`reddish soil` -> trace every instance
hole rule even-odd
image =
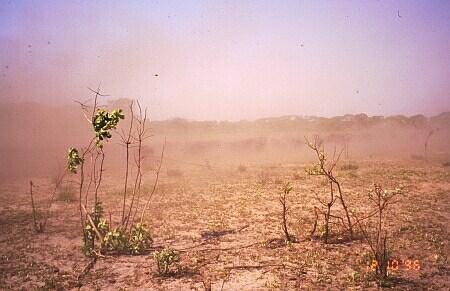
[[[210,283],[213,290],[378,290],[373,272],[367,265],[370,261],[370,249],[358,231],[354,240],[349,240],[336,228],[332,229],[331,243],[325,245],[319,236],[308,236],[314,222],[313,206],[321,207],[313,194],[326,195],[327,187],[322,178],[307,176],[304,169],[308,164],[247,164],[238,171],[238,165],[223,167],[213,165],[211,169],[192,165],[177,168],[180,172],[174,177],[163,173],[146,218],[154,239],[153,247],[139,256],[106,254],[98,260],[92,269],[77,281],[77,277],[90,261],[80,250],[82,240],[77,202],[56,201],[52,204],[49,220],[44,233],[37,234],[33,227],[28,180],[4,181],[0,187],[0,227],[2,231],[0,243],[0,286],[4,290],[204,290]],[[368,213],[372,208],[366,195],[373,182],[377,182],[390,190],[402,183],[406,190],[399,201],[387,210],[386,222],[392,259],[399,260],[399,270],[391,270],[386,285],[398,290],[449,290],[449,264],[450,168],[442,165],[445,160],[422,161],[409,159],[397,160],[360,160],[341,160],[335,172],[342,185],[347,204],[358,213]],[[154,250],[167,245],[178,250],[181,258],[179,270],[174,276],[162,277],[158,274],[152,254]],[[121,215],[121,181],[108,175],[101,189],[100,199],[115,222]],[[294,189],[288,196],[288,228],[298,241],[287,245],[284,241],[281,226],[281,209],[278,199],[284,183],[289,181],[294,185]],[[37,208],[42,210],[50,198],[52,180],[43,178],[33,180],[39,188],[35,194]],[[144,182],[144,195],[150,193],[153,178],[151,174]],[[420,270],[408,269],[406,260],[420,262]],[[349,163],[357,165],[357,169],[342,170],[341,166]],[[342,215],[340,208],[336,207],[335,214]]]

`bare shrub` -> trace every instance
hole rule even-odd
[[[287,223],[287,217],[286,219],[288,209],[287,204],[287,196],[293,188],[293,184],[288,183],[283,187],[283,191],[281,195],[280,193],[279,201],[282,207],[282,217],[281,215],[282,221],[282,229],[287,243],[288,242],[292,242],[295,240],[293,236],[291,236],[288,230]]]
[[[359,227],[366,241],[370,248],[375,261],[376,275],[379,284],[382,285],[387,278],[388,274],[389,263],[390,257],[387,240],[389,239],[385,225],[385,213],[390,205],[399,201],[391,200],[396,196],[403,193],[403,187],[401,186],[393,190],[386,190],[381,187],[381,185],[374,183],[373,188],[368,193],[369,201],[375,206],[375,210],[364,218],[356,218],[356,223]],[[375,216],[375,220],[373,223],[367,222],[363,224],[361,221],[370,218]]]
[[[329,201],[323,201],[316,193],[316,198],[319,203],[325,207],[325,211],[319,208],[315,207],[316,220],[310,235],[313,235],[317,226],[317,221],[319,214],[324,216],[324,228],[323,235],[325,243],[327,243],[330,230],[331,218],[336,219],[349,233],[351,238],[353,238],[353,227],[347,205],[345,201],[340,183],[336,178],[333,172],[338,162],[342,152],[336,154],[336,148],[335,148],[332,159],[328,163],[327,157],[323,149],[319,149],[322,143],[316,135],[313,142],[306,140],[309,147],[315,152],[319,162],[313,167],[305,170],[310,176],[320,176],[325,177],[329,187]],[[345,218],[331,214],[332,207],[338,199],[344,210]]]
[[[264,186],[268,184],[270,181],[270,176],[269,171],[266,170],[261,172],[258,175],[258,183]]]
[[[32,180],[29,181],[30,188],[29,188],[33,217],[35,231],[38,233],[44,232],[48,219],[50,215],[50,210],[53,203],[56,199],[56,193],[60,188],[63,181],[69,170],[65,170],[64,173],[60,174],[58,172],[58,178],[52,177],[52,183],[55,184],[50,198],[43,213],[43,217],[39,216],[37,207],[34,200],[35,190],[40,188],[34,184]]]
[[[303,179],[303,177],[299,172],[295,172],[294,174],[293,172],[293,176],[294,180],[299,180]]]

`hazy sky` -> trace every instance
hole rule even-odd
[[[450,110],[450,1],[187,1],[14,1],[0,0],[0,102],[23,101],[51,102],[58,104],[91,98],[87,87],[96,87],[101,82],[103,92],[111,94],[112,98],[136,98],[149,107],[151,119],[166,119],[174,117],[203,120],[238,120],[291,114],[329,116],[360,113],[371,115],[415,114],[420,113],[431,115]]]

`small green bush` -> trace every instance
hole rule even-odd
[[[91,211],[90,216],[99,233],[103,236],[109,231],[109,224],[106,220],[102,219],[104,211],[102,205],[101,207],[101,202],[97,202]],[[97,237],[95,230],[90,223],[88,219],[86,219],[84,224],[85,226],[85,242],[82,248],[83,253],[88,256],[93,256],[97,250],[95,248],[95,241]]]
[[[115,228],[111,231],[107,232],[103,239],[103,248],[104,248],[111,251],[115,250],[121,252],[126,252],[128,243],[128,236],[127,236],[125,228],[121,226],[122,227],[117,227]]]
[[[157,269],[159,274],[163,276],[168,276],[176,272],[180,258],[176,251],[167,246],[164,249],[159,252],[155,252],[154,254],[154,258],[157,265]]]
[[[150,246],[153,241],[149,232],[143,223],[138,223],[133,225],[131,231],[127,233],[123,226],[117,227],[112,230],[108,231],[104,236],[102,244],[102,248],[108,251],[115,251],[128,254],[134,255],[138,255],[142,253],[146,248]]]
[[[146,248],[150,246],[153,241],[151,237],[150,233],[146,227],[146,225],[142,223],[138,223],[133,225],[132,229],[129,236],[128,246],[128,250],[130,254],[134,255],[138,255],[142,253],[145,249]]]

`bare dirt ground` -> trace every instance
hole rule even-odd
[[[27,179],[5,182],[0,186],[0,289],[7,290],[203,290],[210,284],[213,290],[378,290],[372,270],[366,266],[370,261],[369,247],[360,236],[351,242],[335,232],[331,243],[325,245],[319,236],[308,237],[314,221],[313,206],[320,206],[315,197],[314,191],[320,195],[328,190],[321,178],[307,176],[304,169],[308,164],[273,164],[267,165],[247,164],[239,172],[238,165],[221,168],[213,165],[212,169],[194,166],[177,167],[183,175],[170,177],[163,173],[146,219],[154,237],[153,248],[138,256],[119,255],[106,255],[98,260],[92,270],[78,281],[77,276],[91,260],[81,253],[81,235],[77,202],[55,201],[51,208],[51,217],[44,233],[36,234],[34,230]],[[398,271],[391,271],[391,288],[398,290],[446,290],[450,288],[449,264],[450,168],[443,165],[446,160],[418,161],[409,159],[397,160],[342,160],[335,171],[341,182],[348,205],[359,213],[371,210],[366,193],[374,181],[390,189],[402,183],[406,190],[399,202],[388,209],[387,220],[392,257],[400,262]],[[166,244],[179,251],[181,258],[180,270],[175,276],[163,277],[158,275],[152,252]],[[120,216],[122,184],[112,177],[107,177],[100,196],[106,210],[114,218]],[[295,187],[288,197],[288,226],[298,242],[285,245],[281,228],[281,208],[278,198],[284,183],[290,181]],[[51,178],[34,180],[43,194],[36,197],[38,208],[42,209],[48,197],[45,185],[51,185]],[[420,261],[420,270],[408,269],[403,260]],[[343,170],[339,167],[349,163],[357,165],[357,169]],[[152,181],[150,177],[144,184],[146,193],[150,192]]]

